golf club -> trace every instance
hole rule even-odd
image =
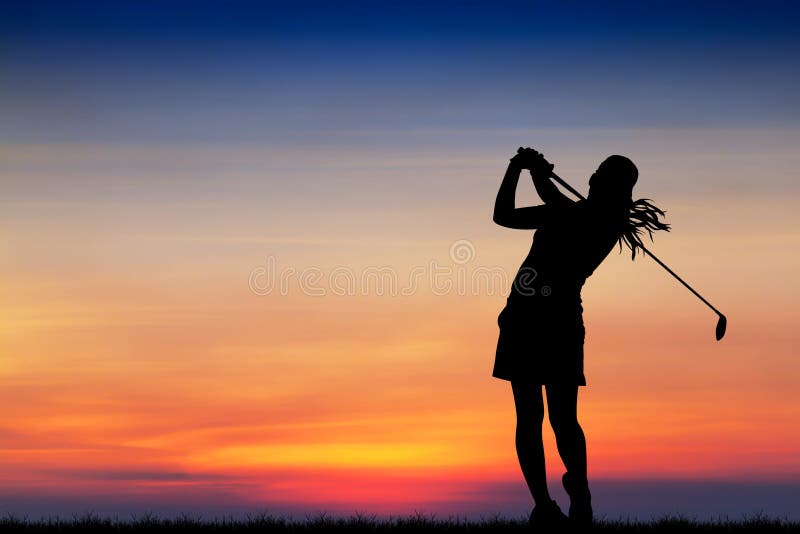
[[[721,340],[725,334],[727,325],[727,320],[725,316],[685,281],[672,270],[651,252],[642,245],[642,250],[676,279],[688,289],[704,303],[716,313],[719,317],[715,333],[717,341]],[[551,172],[551,177],[558,183],[578,198],[585,200],[585,197],[554,173]]]

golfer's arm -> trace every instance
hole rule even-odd
[[[545,220],[550,210],[545,205],[521,208],[515,208],[515,195],[521,169],[512,162],[508,167],[498,191],[494,209],[493,219],[495,223],[501,226],[517,229],[531,229],[538,228]]]
[[[561,192],[549,177],[542,174],[531,171],[531,176],[536,190],[542,201],[548,204],[559,206],[572,204],[574,201]]]

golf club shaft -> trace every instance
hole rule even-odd
[[[718,310],[678,275],[646,248],[642,245],[641,249],[670,274],[689,290],[717,314],[723,318],[723,314]],[[585,201],[585,197],[553,172],[551,172],[551,177],[558,183],[574,195]]]

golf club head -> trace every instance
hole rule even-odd
[[[726,332],[727,320],[725,316],[719,313],[719,319],[716,328],[716,339],[717,341],[721,340],[724,336]]]

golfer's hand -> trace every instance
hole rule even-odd
[[[535,150],[529,147],[524,148],[520,147],[516,156],[512,157],[512,162],[516,161],[523,169],[530,169],[533,175],[548,178],[552,172],[554,165],[548,162],[542,154]]]
[[[538,152],[529,147],[519,147],[517,154],[512,157],[510,161],[521,169],[531,169],[534,162],[535,157],[540,156]]]

